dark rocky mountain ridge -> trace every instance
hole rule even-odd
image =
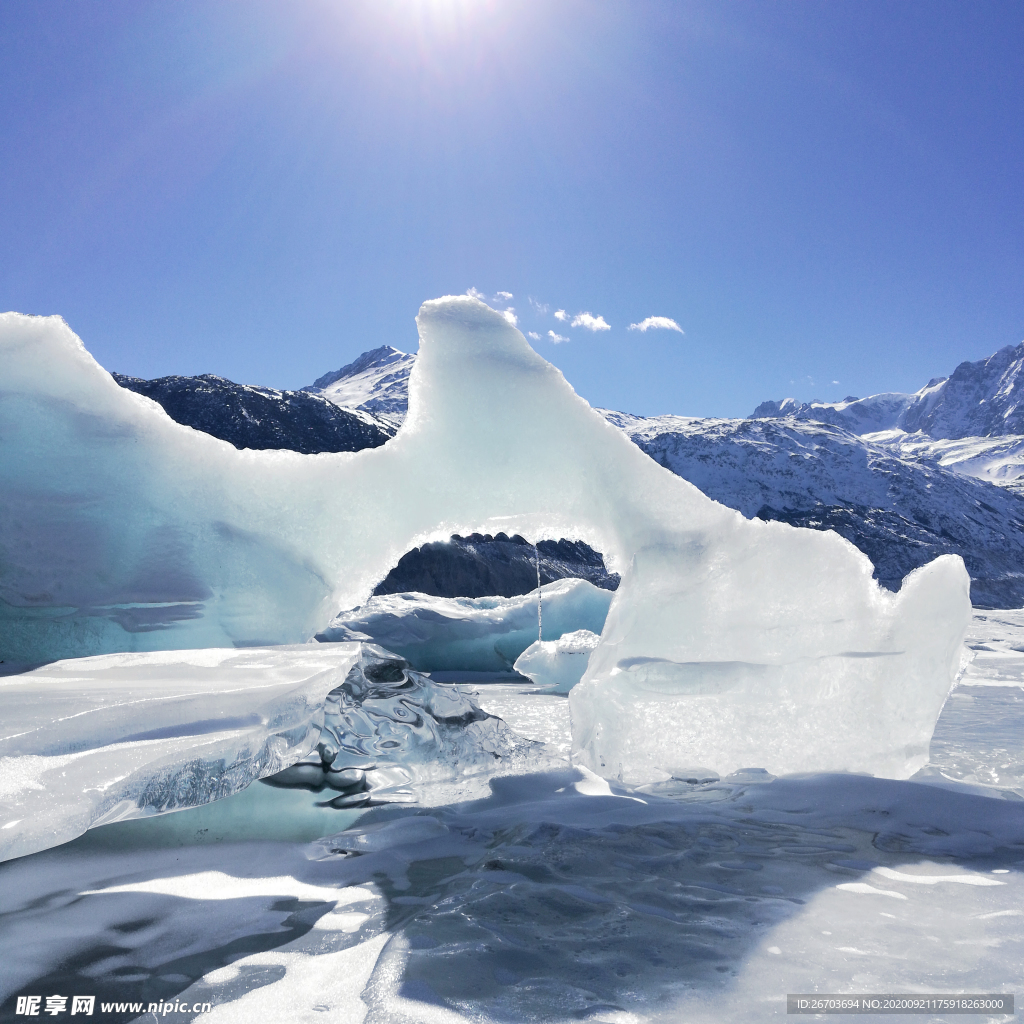
[[[465,538],[454,534],[449,542],[433,542],[407,552],[374,591],[375,595],[412,592],[448,597],[515,596],[532,592],[537,587],[537,570],[534,545],[519,535],[509,537],[503,532],[493,536],[474,533]],[[583,578],[603,589],[614,590],[619,584],[619,575],[607,572],[602,556],[583,541],[540,540],[535,547],[539,553],[541,583],[546,584],[562,578]]]
[[[174,376],[145,380],[114,373],[113,378],[120,386],[157,401],[173,420],[227,441],[240,449],[287,449],[309,454],[324,452],[351,452],[382,445],[394,434],[394,428],[370,415],[346,410],[322,397],[302,391],[285,391],[239,384],[212,374],[193,377]]]

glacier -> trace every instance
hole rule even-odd
[[[374,596],[363,607],[338,614],[316,637],[321,642],[371,641],[407,659],[416,670],[427,671],[507,672],[536,638],[538,628],[537,591],[517,597],[443,598],[413,592]],[[600,635],[614,593],[597,587],[585,580],[568,578],[541,587],[545,630],[551,640],[582,628]]]
[[[424,303],[417,320],[422,345],[409,379],[409,413],[399,433],[382,447],[354,453],[304,455],[283,451],[244,451],[175,423],[152,401],[119,388],[60,319],[4,314],[0,326],[4,377],[0,387],[0,559],[0,644],[7,660],[36,661],[108,652],[294,643],[309,639],[338,608],[359,607],[390,567],[411,547],[460,533],[499,531],[587,540],[623,578],[585,675],[570,695],[575,760],[600,774],[635,782],[668,778],[681,758],[726,773],[753,764],[778,774],[806,770],[856,770],[907,778],[927,760],[927,740],[959,668],[961,643],[970,618],[969,581],[960,557],[946,555],[913,572],[897,594],[878,588],[868,558],[839,536],[742,518],[652,461],[584,401],[500,314],[473,298],[459,295]]]
[[[834,529],[868,555],[883,586],[897,591],[905,575],[943,553],[961,554],[972,580],[972,603],[977,607],[1013,607],[1024,602],[1024,577],[1016,568],[1024,534],[1021,474],[1024,442],[1020,434],[942,439],[897,428],[865,434],[861,431],[886,419],[832,425],[833,406],[812,403],[804,408],[789,400],[768,406],[799,413],[779,419],[724,420],[678,416],[639,417],[610,410],[599,410],[655,460],[701,488],[708,496],[752,516],[823,530]],[[387,348],[366,353],[336,374],[345,405],[333,406],[339,418],[356,417],[356,430],[326,422],[315,425],[296,399],[316,397],[322,407],[333,404],[326,397],[240,386],[213,376],[136,381],[114,375],[118,383],[157,399],[173,419],[245,447],[324,452],[375,446],[365,432],[374,415],[357,405],[363,395],[387,395],[396,417],[393,422],[375,421],[391,437],[407,412],[408,376],[414,356],[407,356],[403,376],[395,376],[388,358],[404,355]],[[478,535],[427,544],[406,553],[374,593],[424,592],[446,597],[510,596],[532,590],[531,546],[523,537]],[[613,590],[619,578],[606,572],[601,557],[582,542],[539,540],[542,581],[576,575]],[[1016,378],[981,373],[985,386],[956,400],[969,421],[971,404],[1015,403]],[[991,424],[994,430],[1014,429],[1012,419]],[[984,369],[993,359],[965,366]],[[962,482],[966,476],[990,487]],[[350,395],[345,381],[359,385]]]
[[[1024,505],[1017,494],[964,474],[962,465],[945,468],[920,454],[944,445],[971,451],[972,441],[925,441],[911,452],[889,435],[857,435],[831,424],[797,418],[736,420],[706,419],[669,415],[646,418],[605,411],[606,418],[627,433],[652,459],[698,486],[705,494],[751,517],[839,532],[872,559],[875,577],[888,589],[898,590],[905,575],[942,554],[960,554],[970,574],[972,604],[983,607],[1012,607],[1024,602]],[[989,451],[1014,451],[1015,440],[1005,438],[973,440]],[[905,441],[919,435],[899,435]]]

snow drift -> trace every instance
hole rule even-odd
[[[156,404],[119,388],[60,319],[5,315],[0,322],[4,374],[0,392],[0,565],[0,643],[8,659],[37,660],[110,651],[296,642],[312,636],[336,609],[360,606],[399,555],[423,542],[478,530],[585,539],[624,577],[585,676],[571,693],[575,757],[596,771],[633,780],[661,778],[677,762],[701,763],[722,773],[750,764],[773,771],[856,769],[905,778],[926,761],[928,738],[957,671],[961,642],[971,616],[963,560],[945,555],[914,573],[895,595],[873,583],[871,561],[839,536],[744,519],[653,462],[585,403],[500,314],[468,296],[426,302],[417,317],[422,347],[410,378],[409,415],[399,434],[381,448],[337,455],[242,451],[174,423]]]

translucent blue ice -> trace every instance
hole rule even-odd
[[[503,316],[468,296],[426,302],[418,318],[421,347],[410,381],[409,415],[398,435],[381,448],[350,454],[305,456],[286,452],[244,452],[172,422],[153,402],[119,388],[60,319],[5,315],[0,322],[0,566],[0,643],[8,659],[31,660],[109,651],[295,642],[309,638],[340,608],[358,607],[403,552],[426,541],[475,532],[556,536],[589,541],[623,577],[586,674],[570,695],[576,759],[599,773],[636,782],[663,778],[671,764],[702,764],[723,774],[753,764],[774,772],[845,769],[906,778],[924,764],[934,723],[958,671],[961,644],[970,616],[967,575],[959,557],[945,556],[914,572],[897,595],[878,589],[868,558],[839,536],[745,519],[659,466],[589,407]]]

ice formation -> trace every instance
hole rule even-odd
[[[516,661],[514,667],[516,671],[530,678],[533,682],[546,687],[553,693],[566,694],[580,681],[587,668],[590,656],[599,643],[600,636],[589,630],[582,629],[564,634],[559,639],[546,641],[539,640],[530,645]]]
[[[360,608],[339,614],[316,638],[323,641],[369,640],[407,659],[419,671],[462,670],[488,672],[507,671],[538,636],[537,592],[517,597],[441,598],[416,593],[376,596]],[[544,629],[550,639],[581,629],[600,634],[614,593],[580,579],[563,579],[543,586]]]
[[[0,860],[20,856],[71,840],[95,825],[199,805],[237,792],[257,778],[278,772],[308,753],[320,739],[326,696],[343,682],[360,657],[361,644],[306,645],[239,651],[230,649],[109,655],[56,663],[28,672],[0,678]]]
[[[855,991],[867,975],[880,991],[1011,992],[1020,973],[1021,912],[1024,907],[1024,791],[1018,774],[1017,794],[930,777],[901,782],[844,774],[777,779],[751,771],[708,783],[664,782],[629,790],[568,766],[538,773],[501,775],[478,802],[373,808],[351,828],[334,836],[358,811],[293,811],[332,797],[255,786],[218,804],[95,830],[85,841],[0,865],[0,1004],[13,1010],[16,993],[91,992],[100,1000],[211,1002],[213,1022],[367,1020],[380,1024],[600,1020],[653,1024],[743,1024],[785,1016],[785,991]],[[1023,665],[1017,665],[1016,684],[958,688],[940,717],[954,761],[932,758],[945,774],[962,755],[998,774],[1024,734]],[[482,704],[537,741],[567,701],[500,684],[480,687]],[[985,646],[1020,647],[1023,612],[975,620],[975,642]],[[1005,696],[980,716],[963,705],[966,690],[981,705]]]
[[[277,786],[326,791],[325,801],[334,809],[416,801],[425,784],[454,781],[527,756],[539,745],[518,737],[502,720],[478,708],[458,687],[441,685],[411,670],[404,660],[371,644],[298,645],[240,651],[222,649],[105,656],[56,663],[33,671],[0,678],[0,698],[4,711],[0,745],[0,861],[66,842],[93,826],[199,806],[238,792],[258,778]]]
[[[416,802],[416,795],[409,783],[427,783],[494,768],[496,761],[527,754],[534,745],[521,739],[499,718],[482,711],[457,687],[439,685],[420,673],[410,670],[408,662],[374,645],[362,643],[360,659],[351,668],[345,680],[328,695],[317,749],[301,762],[264,781],[273,785],[331,791],[330,805],[338,809],[384,803]]]
[[[911,575],[898,594],[878,589],[869,559],[837,535],[744,519],[653,462],[585,403],[500,314],[468,296],[428,301],[417,318],[422,346],[410,379],[409,414],[399,434],[380,449],[329,455],[242,451],[174,423],[153,403],[118,387],[61,320],[5,314],[0,325],[4,375],[0,387],[1,642],[7,659],[33,660],[116,650],[295,642],[313,635],[336,609],[359,606],[399,555],[423,542],[476,531],[586,539],[624,576],[586,674],[571,694],[575,757],[596,772],[633,780],[662,778],[674,763],[701,763],[722,773],[750,764],[774,771],[849,769],[905,777],[925,763],[929,736],[958,668],[961,642],[970,617],[967,573],[957,556],[943,556]]]

